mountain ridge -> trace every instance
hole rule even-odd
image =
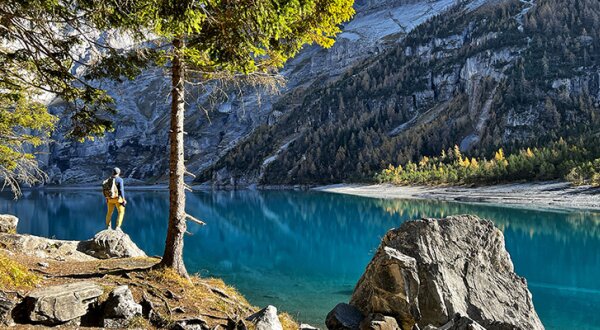
[[[599,47],[597,30],[600,5],[594,1],[576,0],[571,7],[554,0],[525,1],[507,0],[489,2],[474,9],[463,3],[417,27],[397,46],[357,66],[337,82],[300,96],[303,105],[283,119],[282,124],[259,128],[249,139],[235,148],[209,171],[204,172],[199,181],[210,181],[219,185],[272,184],[319,184],[349,181],[371,181],[375,173],[388,165],[416,161],[422,156],[437,155],[442,150],[458,145],[474,156],[488,155],[494,149],[543,144],[561,137],[576,138],[594,133],[593,124],[597,122],[600,91],[598,61],[593,51]],[[288,142],[289,135],[296,139],[263,166],[258,159],[272,157],[274,148]]]
[[[206,93],[198,92],[190,93],[187,97],[189,108],[186,123],[187,136],[186,151],[188,170],[195,173],[201,172],[218,161],[233,148],[253,133],[256,127],[265,124],[273,124],[285,113],[287,109],[273,109],[272,105],[289,95],[300,92],[310,86],[322,84],[334,80],[359,61],[379,53],[397,43],[409,31],[432,16],[456,5],[456,0],[397,0],[375,1],[356,1],[357,16],[344,27],[334,46],[326,50],[311,46],[304,50],[284,67],[282,73],[288,80],[279,95],[266,94],[251,88],[241,91],[229,88],[218,100],[210,99]],[[117,165],[127,170],[125,174],[129,180],[144,183],[164,182],[167,177],[166,138],[165,122],[167,117],[169,91],[166,73],[158,69],[145,70],[136,80],[121,83],[103,82],[110,94],[115,98],[118,114],[110,118],[115,121],[115,131],[107,133],[104,138],[79,143],[68,140],[64,135],[69,122],[62,121],[53,137],[54,143],[39,157],[40,163],[49,175],[51,184],[70,184],[94,182],[107,175],[107,168]],[[60,112],[63,106],[55,101],[51,111]],[[401,21],[405,21],[406,25],[397,25]],[[125,39],[115,41],[126,44]]]

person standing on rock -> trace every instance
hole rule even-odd
[[[123,221],[125,210],[125,206],[127,203],[125,197],[123,180],[120,176],[121,171],[118,167],[114,167],[112,176],[107,179],[102,183],[103,193],[106,199],[108,210],[107,208],[106,223],[107,229],[111,229],[112,213],[116,207],[118,214],[116,224],[116,230],[121,231],[121,226]]]

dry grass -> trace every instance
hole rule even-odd
[[[41,281],[41,278],[37,275],[33,273],[24,265],[0,252],[0,290],[26,290],[32,288]]]
[[[114,287],[121,285],[128,285],[132,292],[136,301],[141,301],[143,296],[151,301],[167,326],[180,319],[201,317],[211,329],[219,325],[225,328],[229,319],[236,320],[243,319],[259,310],[253,306],[235,289],[217,278],[202,278],[196,275],[186,280],[170,269],[143,269],[155,265],[159,259],[145,258],[132,258],[77,262],[76,261],[62,262],[42,259],[21,254],[17,251],[5,252],[0,251],[0,290],[27,291],[39,284],[46,286],[63,284],[83,280],[91,280],[102,286],[104,292],[99,298],[100,302],[105,301]],[[280,313],[279,318],[285,330],[298,330],[298,325],[288,313]],[[155,328],[146,319],[139,317],[129,323],[128,328],[150,329]],[[247,321],[248,329],[252,330],[255,325]],[[39,266],[42,260],[50,265],[46,267]],[[82,277],[77,279],[69,276]]]
[[[148,320],[147,320],[141,316],[136,316],[129,320],[129,321],[127,325],[127,328],[132,329],[149,329],[153,328]]]
[[[232,287],[225,284],[222,280],[213,278],[204,279],[197,276],[193,276],[188,279],[180,277],[177,273],[170,269],[158,269],[147,272],[148,279],[155,283],[157,283],[175,293],[185,297],[185,304],[188,310],[195,310],[205,314],[209,314],[224,317],[233,317],[237,315],[245,315],[254,310],[244,297]]]
[[[283,312],[278,314],[278,316],[284,330],[295,330],[299,329],[299,324],[287,313]]]

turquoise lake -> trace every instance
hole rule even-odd
[[[386,231],[409,219],[470,213],[493,220],[504,232],[507,248],[515,265],[516,272],[527,279],[537,312],[547,329],[600,329],[600,213],[576,211],[550,211],[494,206],[427,201],[383,200],[308,191],[218,191],[188,193],[188,212],[206,222],[205,228],[190,222],[188,228],[193,235],[185,238],[185,260],[189,271],[204,276],[220,277],[237,288],[256,306],[271,304],[293,315],[297,320],[322,326],[327,313],[337,302],[347,302],[354,286]],[[9,193],[0,194],[0,213],[11,213],[20,217],[19,232],[61,239],[87,239],[104,228],[105,204],[100,192],[88,190],[69,190],[65,191],[27,191],[20,200],[14,201]],[[128,191],[128,203],[123,229],[150,255],[163,254],[169,195],[164,191]]]

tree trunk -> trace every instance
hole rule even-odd
[[[170,141],[169,174],[169,221],[165,248],[162,260],[160,264],[162,266],[174,269],[180,276],[188,277],[187,273],[183,260],[183,255],[184,235],[186,231],[185,195],[184,178],[185,173],[184,154],[184,115],[185,111],[184,98],[184,89],[185,69],[181,53],[184,46],[184,41],[180,38],[176,38],[173,42],[172,77],[172,99],[169,137]]]

